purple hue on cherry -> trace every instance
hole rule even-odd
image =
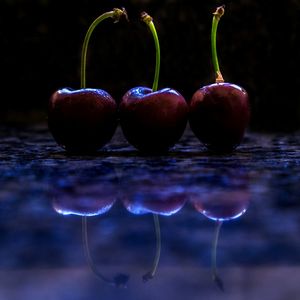
[[[55,92],[50,99],[48,111],[48,122],[49,128],[53,136],[57,143],[69,152],[80,153],[84,153],[93,152],[105,145],[112,138],[117,126],[117,105],[114,99],[108,93],[103,90],[97,89],[90,89],[72,90],[65,88]]]
[[[127,92],[123,97],[119,107],[121,127],[126,138],[132,145],[141,151],[146,152],[162,152],[166,151],[178,141],[184,132],[187,122],[188,106],[182,95],[173,89],[167,88],[153,92],[152,89],[145,87],[135,87]]]

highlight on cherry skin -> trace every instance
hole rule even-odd
[[[87,154],[96,151],[105,145],[112,137],[117,127],[118,122],[117,109],[117,103],[109,93],[101,89],[90,88],[86,88],[86,60],[89,41],[92,33],[97,25],[107,18],[111,18],[117,23],[122,16],[127,17],[125,9],[120,9],[116,8],[111,11],[105,13],[96,18],[89,28],[84,39],[81,56],[81,88],[76,90],[68,88],[64,88],[54,92],[49,101],[48,110],[48,127],[56,142],[68,152],[73,153]]]
[[[221,73],[218,60],[216,44],[216,36],[218,24],[225,11],[225,6],[219,6],[213,14],[213,18],[211,36],[211,41],[212,59],[216,78],[215,83],[205,86],[195,92],[190,102],[190,108],[189,123],[192,130],[197,137],[210,151],[217,152],[231,152],[241,143],[250,119],[250,111],[249,98],[245,89],[235,84],[225,82]]]
[[[160,48],[157,33],[152,18],[145,11],[141,16],[142,20],[147,24],[153,36],[156,50],[156,64],[153,84],[152,88],[139,86],[131,89],[123,95],[119,108],[121,128],[128,142],[140,151],[152,153],[160,153],[165,152],[177,143],[185,130],[188,119],[188,106],[183,96],[176,90],[169,88],[165,88],[158,90],[158,84],[160,68]]]

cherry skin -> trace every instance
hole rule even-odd
[[[120,123],[124,134],[129,143],[141,151],[146,152],[165,152],[179,140],[185,129],[188,118],[188,106],[183,96],[174,89],[166,88],[153,92],[152,89],[145,87],[135,87],[128,91],[123,97],[119,107],[120,119]]]
[[[237,85],[229,83],[215,83],[201,88],[195,92],[190,103],[190,110],[189,123],[192,130],[199,140],[210,150],[216,152],[229,152],[235,149],[241,142],[243,138],[245,130],[249,122],[250,116],[250,110],[248,96],[247,92],[242,88]]]
[[[48,126],[53,136],[57,143],[71,153],[78,153],[93,152],[105,145],[112,138],[117,126],[117,105],[114,99],[104,90],[87,88],[78,90],[72,90],[65,88],[55,92],[50,98],[48,112]]]

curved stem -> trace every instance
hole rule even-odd
[[[223,281],[221,279],[218,275],[217,272],[217,248],[219,237],[220,230],[223,222],[221,221],[217,221],[214,238],[212,246],[211,269],[212,267],[212,278],[213,280],[222,291],[224,291]]]
[[[80,83],[81,88],[85,88],[86,86],[86,64],[87,50],[89,42],[91,35],[98,24],[102,22],[104,20],[108,18],[113,18],[115,23],[119,21],[120,18],[123,14],[127,19],[127,14],[125,9],[120,9],[116,8],[111,11],[105,13],[96,18],[90,26],[85,36],[82,49],[81,56],[81,85]]]
[[[216,42],[216,36],[217,32],[218,24],[225,11],[224,9],[225,7],[224,5],[219,7],[218,7],[214,13],[213,12],[213,17],[211,35],[211,41],[212,59],[213,65],[216,76],[216,83],[220,83],[225,81],[224,80],[220,71],[218,60]]]
[[[85,216],[83,217],[82,218],[82,236],[84,251],[87,263],[90,268],[95,275],[103,281],[113,286],[126,287],[126,284],[129,278],[129,276],[124,274],[119,274],[112,279],[110,279],[106,277],[98,271],[92,258],[91,253],[89,247],[88,235],[87,230],[87,217]]]
[[[146,23],[150,30],[153,36],[155,45],[156,53],[156,59],[155,72],[153,84],[152,89],[154,92],[157,91],[158,87],[158,83],[160,70],[160,48],[158,36],[153,21],[152,17],[150,16],[145,12],[144,11],[141,15],[142,20]]]
[[[144,275],[143,276],[143,281],[145,282],[153,278],[157,270],[158,264],[160,259],[161,247],[161,234],[160,229],[159,218],[157,214],[153,214],[154,224],[155,228],[156,240],[156,251],[154,260],[153,265],[151,270]]]

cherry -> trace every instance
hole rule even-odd
[[[121,128],[128,142],[142,152],[158,153],[167,151],[171,147],[180,139],[186,127],[188,116],[188,106],[182,95],[176,90],[167,87],[157,91],[160,67],[160,48],[157,33],[152,18],[147,13],[143,12],[141,16],[143,21],[147,24],[153,36],[156,50],[156,65],[153,85],[152,89],[145,87],[135,87],[126,92],[121,101],[119,108]]]
[[[217,27],[220,19],[224,13],[224,6],[219,6],[213,14],[212,30],[211,34],[212,54],[213,64],[216,75],[216,83],[202,87],[195,92],[190,102],[190,108],[189,123],[192,130],[199,140],[210,150],[214,152],[232,152],[241,142],[250,118],[250,112],[248,95],[246,91],[238,85],[224,82],[219,66],[216,47],[216,37]]]
[[[105,91],[97,89],[90,89],[72,90],[64,88],[55,92],[51,97],[49,106],[48,121],[49,128],[56,142],[68,152],[75,153],[88,153],[96,151],[107,143],[112,137],[116,129],[117,123],[117,105],[114,99]]]
[[[116,8],[112,11],[106,12],[97,18],[90,26],[86,34],[83,44],[81,58],[81,89],[77,90],[72,90],[68,88],[64,88],[57,91],[50,98],[48,109],[48,123],[49,129],[57,143],[64,148],[67,152],[82,153],[82,154],[96,151],[110,141],[117,127],[117,104],[110,94],[103,90],[97,89],[86,88],[86,60],[88,44],[92,33],[95,28],[99,23],[108,18],[112,18],[117,22],[121,16],[127,17],[125,9],[120,9]]]

